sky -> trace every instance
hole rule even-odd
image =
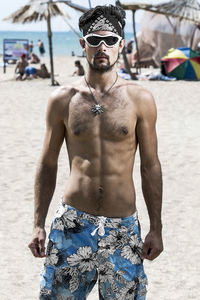
[[[3,21],[3,19],[11,14],[29,2],[29,0],[0,0],[0,31],[6,31],[4,30],[15,31],[47,31],[47,26],[45,21],[37,22],[38,23],[33,22],[28,24],[13,24],[7,21]],[[70,30],[70,29],[66,22],[60,17],[52,18],[52,31],[66,31]],[[81,14],[73,9],[66,5],[63,5],[63,7],[71,18],[69,21],[74,28],[78,29],[78,20]],[[132,15],[131,11],[126,11],[126,21],[127,25],[125,30],[132,33]],[[115,4],[115,0],[90,0],[92,7],[97,6],[95,5]],[[72,0],[72,2],[89,8],[89,0]],[[136,23],[139,23],[143,14],[143,11],[136,11]],[[137,2],[142,3],[157,3],[164,2],[159,0],[149,1],[143,1],[137,0]],[[121,1],[124,2],[126,1]]]

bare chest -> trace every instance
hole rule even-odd
[[[101,97],[96,97],[96,103],[100,102],[103,107],[103,113],[95,114],[93,110],[95,103],[95,101],[91,95],[87,93],[79,93],[74,96],[71,100],[69,107],[69,113],[67,123],[67,129],[70,135],[78,137],[99,136],[110,139],[122,139],[130,135],[132,135],[135,129],[136,119],[133,103],[127,99],[120,94],[112,94],[103,98],[102,100],[98,101]]]

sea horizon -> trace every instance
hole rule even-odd
[[[53,55],[56,56],[66,56],[64,55],[71,56],[73,51],[76,56],[78,56],[82,55],[82,51],[79,42],[79,37],[72,31],[55,31],[52,33],[53,51]],[[39,52],[38,48],[37,43],[39,39],[44,42],[45,52],[45,56],[49,56],[48,39],[47,32],[45,31],[10,31],[12,30],[5,31],[1,31],[0,29],[0,54],[2,57],[3,53],[3,40],[6,39],[27,39],[30,41],[28,42],[33,41],[34,47],[33,52],[39,56]],[[126,41],[128,41],[133,38],[133,33],[129,32],[125,32],[125,37]]]

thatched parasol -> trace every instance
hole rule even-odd
[[[198,26],[200,23],[200,5],[198,1],[196,0],[173,0],[175,1],[170,1],[162,3],[163,4],[154,5],[145,3],[141,3],[129,1],[121,1],[122,5],[123,8],[127,10],[131,10],[135,11],[141,9],[152,12],[166,15],[167,16],[171,16],[177,18],[181,21],[182,20],[187,20],[197,24]]]
[[[200,25],[200,5],[198,1],[196,0],[176,0],[172,1],[166,2],[165,3],[157,5],[155,5],[152,11],[158,13],[163,14],[167,16],[177,17],[180,21],[185,20],[187,20],[192,22],[198,25]]]
[[[53,85],[57,85],[57,83],[54,78],[53,56],[52,39],[51,21],[51,17],[56,16],[62,16],[69,19],[70,18],[65,11],[64,11],[59,3],[55,3],[51,0],[47,1],[48,0],[30,0],[27,5],[24,6],[19,9],[8,17],[3,20],[7,21],[10,20],[14,23],[27,23],[45,20],[47,21],[48,36],[49,44],[50,65],[51,67],[51,84]]]
[[[56,3],[64,3],[70,7],[73,8],[78,11],[84,13],[88,10],[90,9],[88,8],[87,8],[78,4],[73,3],[69,0],[57,0],[53,2]]]
[[[141,3],[129,1],[121,1],[122,3],[122,7],[126,10],[132,10],[133,14],[133,25],[135,28],[135,22],[134,17],[136,10],[142,9],[151,12],[165,15],[173,29],[174,33],[174,47],[176,47],[176,37],[177,23],[174,25],[172,21],[170,20],[170,16],[175,18],[179,22],[183,20],[187,20],[192,22],[200,26],[200,5],[197,0],[176,0],[172,1],[166,2],[158,5],[154,5],[145,3]],[[137,40],[135,30],[134,28],[134,35],[136,43],[136,48],[137,46]],[[137,59],[139,63],[139,56],[138,47],[137,49]]]
[[[153,9],[154,12],[165,15],[173,29],[174,35],[174,47],[176,47],[176,39],[177,23],[181,22],[182,20],[186,20],[196,24],[198,26],[200,26],[200,5],[197,0],[176,0],[167,2],[164,3],[159,5],[155,5]],[[177,22],[176,21],[175,26],[170,19],[170,16],[175,18]]]
[[[150,10],[153,6],[153,5],[145,3],[140,3],[136,1],[137,2],[133,1],[118,1],[120,0],[116,1],[118,4],[119,6],[119,4],[126,10],[133,10],[135,11],[141,9],[148,10],[148,9]]]

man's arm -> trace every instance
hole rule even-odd
[[[150,220],[150,230],[148,234],[145,239],[142,257],[151,260],[155,259],[163,250],[162,235],[161,209],[162,207],[162,179],[161,168],[157,152],[157,139],[155,126],[156,124],[156,108],[154,100],[151,94],[146,91],[142,91],[140,99],[138,115],[138,120],[136,130],[139,147],[141,162],[141,166],[142,188],[144,197],[147,207]]]
[[[46,132],[43,150],[36,173],[35,186],[34,209],[34,225],[32,237],[29,247],[35,257],[45,257],[45,240],[46,236],[45,229],[45,221],[50,203],[53,195],[56,183],[57,167],[58,158],[59,154],[65,135],[65,128],[63,120],[63,111],[61,103],[60,91],[55,94],[50,99],[47,109],[46,126]]]

